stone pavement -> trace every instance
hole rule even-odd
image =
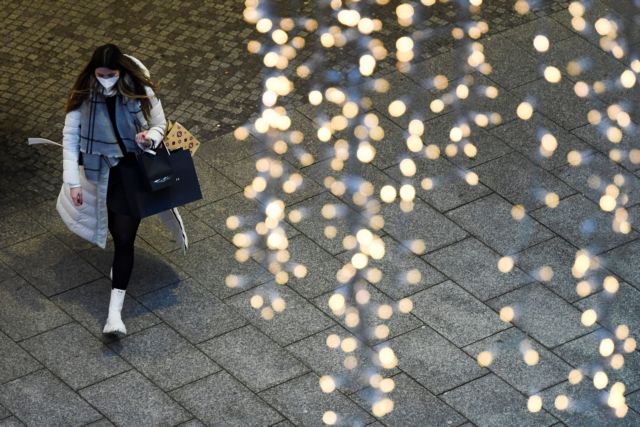
[[[309,275],[281,287],[258,261],[238,264],[225,218],[235,213],[251,223],[258,206],[241,192],[254,175],[256,142],[252,137],[240,144],[228,132],[254,113],[260,96],[260,66],[243,52],[245,43],[255,35],[241,19],[241,2],[140,2],[125,13],[118,2],[40,2],[8,4],[2,12],[1,137],[12,152],[1,157],[0,292],[0,426],[19,425],[321,425],[324,411],[335,410],[340,425],[463,426],[640,425],[640,354],[630,351],[622,369],[604,368],[612,381],[624,380],[629,411],[624,419],[615,419],[609,409],[591,404],[599,396],[591,381],[599,362],[598,343],[625,323],[636,338],[640,327],[640,243],[636,218],[640,205],[638,164],[609,161],[609,145],[587,121],[586,111],[611,99],[583,102],[574,96],[568,83],[551,87],[541,76],[529,39],[539,28],[549,34],[554,47],[544,60],[561,65],[586,54],[593,58],[587,81],[619,74],[624,64],[600,52],[594,39],[573,33],[564,2],[545,2],[545,7],[525,19],[510,12],[509,1],[487,1],[486,18],[496,28],[482,43],[495,73],[478,81],[498,87],[502,95],[489,107],[503,114],[505,123],[480,132],[474,141],[480,150],[474,160],[457,157],[421,162],[414,180],[419,196],[412,214],[405,215],[395,206],[384,206],[386,257],[377,263],[385,278],[370,287],[372,302],[393,305],[409,295],[415,307],[410,314],[395,314],[388,322],[389,340],[374,343],[375,347],[390,345],[399,357],[399,366],[382,373],[395,381],[393,413],[377,420],[369,410],[377,390],[360,382],[365,366],[347,375],[342,352],[326,347],[328,336],[359,337],[328,309],[327,300],[336,287],[335,273],[348,258],[339,240],[326,239],[319,214],[288,227],[292,258],[308,267]],[[102,336],[110,285],[108,277],[113,246],[104,251],[76,238],[62,224],[53,208],[61,175],[60,151],[51,147],[23,147],[27,135],[59,139],[63,115],[60,109],[67,87],[93,47],[111,38],[123,40],[161,79],[165,109],[199,134],[204,143],[195,159],[205,199],[182,209],[192,247],[185,258],[155,219],[144,220],[136,244],[136,263],[123,314],[129,335],[117,341]],[[324,203],[351,204],[332,195],[322,183],[330,168],[319,142],[311,140],[306,148],[316,154],[317,162],[301,169],[288,154],[284,164],[306,177],[303,189],[287,198],[287,210],[301,208],[317,214]],[[422,77],[442,72],[452,75],[450,46],[439,45],[422,57],[410,79],[390,70],[391,93],[373,101],[383,117],[389,100],[410,93],[429,94]],[[381,120],[387,136],[365,174],[376,186],[405,183],[397,165],[403,155],[405,122],[389,115]],[[625,235],[610,233],[612,217],[597,207],[601,191],[592,175],[606,184],[623,175],[633,231]],[[606,269],[593,279],[594,293],[580,298],[571,269],[577,249],[589,246]],[[286,300],[287,309],[266,321],[249,304],[249,297],[277,292]],[[444,146],[454,112],[446,112],[426,119],[428,142]],[[539,157],[536,130],[541,125],[558,138],[558,153],[549,160]],[[528,94],[537,96],[536,113],[529,123],[515,119],[515,105]],[[595,1],[595,14],[628,14],[625,1]],[[294,128],[314,130],[310,110],[300,104],[294,115]],[[614,298],[600,287],[605,274],[619,277],[620,289]],[[416,257],[402,245],[412,238],[424,238],[428,251]],[[324,374],[336,375],[338,390],[324,395],[317,380]],[[245,287],[230,289],[223,282],[228,273],[244,274],[249,280]],[[515,255],[516,265],[509,273],[498,272],[497,263],[502,255]],[[600,313],[599,322],[585,328],[580,313],[592,307]],[[527,397],[540,393],[544,408],[535,414],[527,410]],[[566,164],[570,150],[582,151],[586,160],[580,168]],[[568,410],[558,410],[553,401],[562,392],[574,399]],[[481,368],[475,361],[480,351],[492,350],[493,364]],[[529,213],[518,223],[510,216],[513,204],[523,204]],[[463,169],[477,172],[481,183],[469,187],[461,176]],[[507,304],[517,311],[513,322],[502,322],[498,313]],[[586,379],[574,385],[566,379],[572,368],[582,369]],[[408,284],[402,274],[413,268],[421,272],[420,283]],[[537,350],[540,362],[527,367],[522,352]],[[561,202],[555,209],[546,205],[544,195],[555,191]],[[453,19],[444,10],[433,22],[447,28]],[[441,184],[426,192],[418,183],[427,176]],[[631,137],[619,143],[622,149],[637,147]],[[554,275],[547,281],[544,266],[552,267]],[[365,358],[362,344],[355,357]]]

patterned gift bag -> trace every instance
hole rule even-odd
[[[171,122],[169,121],[167,125],[167,130],[163,141],[170,151],[182,148],[190,151],[192,156],[193,156],[201,144],[184,126],[177,122]]]

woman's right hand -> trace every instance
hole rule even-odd
[[[80,187],[72,187],[74,188],[70,188],[70,195],[73,202],[75,206],[81,206],[83,202],[82,195],[82,188]]]

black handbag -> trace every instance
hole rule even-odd
[[[135,215],[141,218],[147,217],[169,209],[202,199],[202,194],[192,157],[189,150],[179,149],[170,152],[168,159],[174,174],[174,181],[172,185],[155,191],[150,191],[142,179],[135,179],[140,176],[139,168],[133,167],[126,167],[121,169],[125,180],[130,183],[126,193],[126,197]]]
[[[175,183],[175,175],[170,160],[169,151],[162,142],[155,150],[147,151],[136,151],[136,158],[140,171],[142,177],[147,186],[148,190],[155,192],[169,187]]]

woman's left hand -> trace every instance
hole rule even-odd
[[[137,134],[136,133],[135,139],[136,143],[137,143],[143,147],[149,147],[152,145],[153,141],[147,137],[147,133],[148,132],[144,131]]]

